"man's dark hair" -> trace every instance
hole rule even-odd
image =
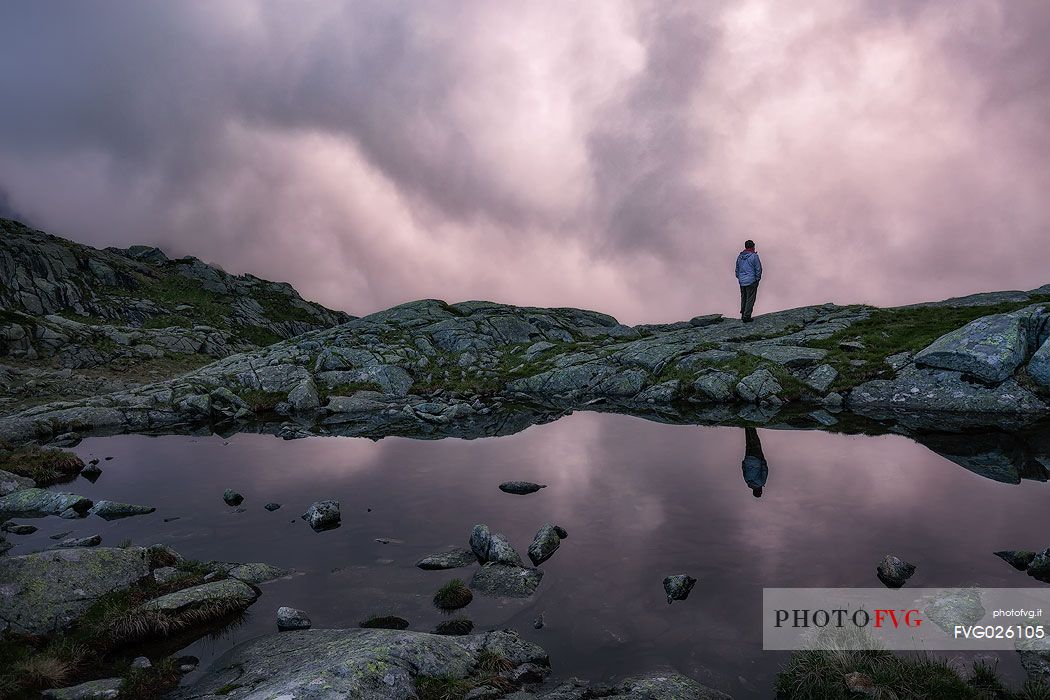
[[[751,249],[755,247],[755,242],[749,239],[750,240],[745,241],[744,245],[745,249]]]

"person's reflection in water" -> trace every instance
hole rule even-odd
[[[742,462],[743,477],[746,483],[752,490],[754,497],[761,497],[763,489],[768,477],[768,466],[762,450],[761,442],[756,429],[752,427],[745,427],[745,456]]]

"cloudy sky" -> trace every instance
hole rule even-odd
[[[522,304],[583,306],[610,312],[627,322],[671,320],[709,312],[733,313],[738,300],[732,264],[744,238],[756,239],[766,268],[758,311],[822,302],[904,303],[989,289],[1030,288],[1050,282],[1046,248],[1050,202],[1050,48],[1050,4],[1042,0],[815,0],[500,2],[489,0],[441,2],[122,1],[62,3],[43,0],[0,5],[0,208],[44,229],[94,246],[156,243],[174,255],[192,254],[233,271],[293,282],[306,297],[359,315],[418,297],[483,298]]]

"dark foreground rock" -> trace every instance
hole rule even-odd
[[[1029,566],[1036,555],[1036,552],[1025,550],[1006,550],[994,552],[994,554],[1002,559],[1016,569],[1020,571],[1026,571]]]
[[[484,687],[487,678],[479,665],[483,658],[503,657],[510,668],[500,674],[502,693],[517,699],[581,700],[585,698],[604,697],[637,700],[726,700],[730,697],[671,671],[629,679],[613,686],[590,686],[580,681],[556,682],[514,694],[513,684],[540,680],[548,674],[549,658],[544,650],[508,631],[456,636],[376,629],[316,629],[270,635],[239,645],[216,661],[195,684],[179,688],[170,696],[178,700],[245,700],[249,698],[351,698],[358,700],[416,700],[418,684],[434,679],[461,680],[468,686]]]
[[[110,592],[127,588],[150,574],[150,559],[147,550],[139,547],[118,548],[63,549],[0,559],[0,628],[7,624],[15,632],[40,635],[63,629],[76,619],[94,603]]]
[[[877,576],[888,588],[901,588],[914,573],[916,568],[915,566],[893,555],[886,555],[877,567]]]

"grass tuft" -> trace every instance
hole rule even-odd
[[[74,478],[85,465],[82,459],[74,453],[54,448],[45,448],[33,445],[14,448],[0,444],[0,469],[20,476],[32,478],[40,487]]]
[[[454,610],[462,608],[469,604],[472,600],[473,594],[461,579],[455,578],[442,586],[437,592],[434,597],[434,605],[443,610]]]

